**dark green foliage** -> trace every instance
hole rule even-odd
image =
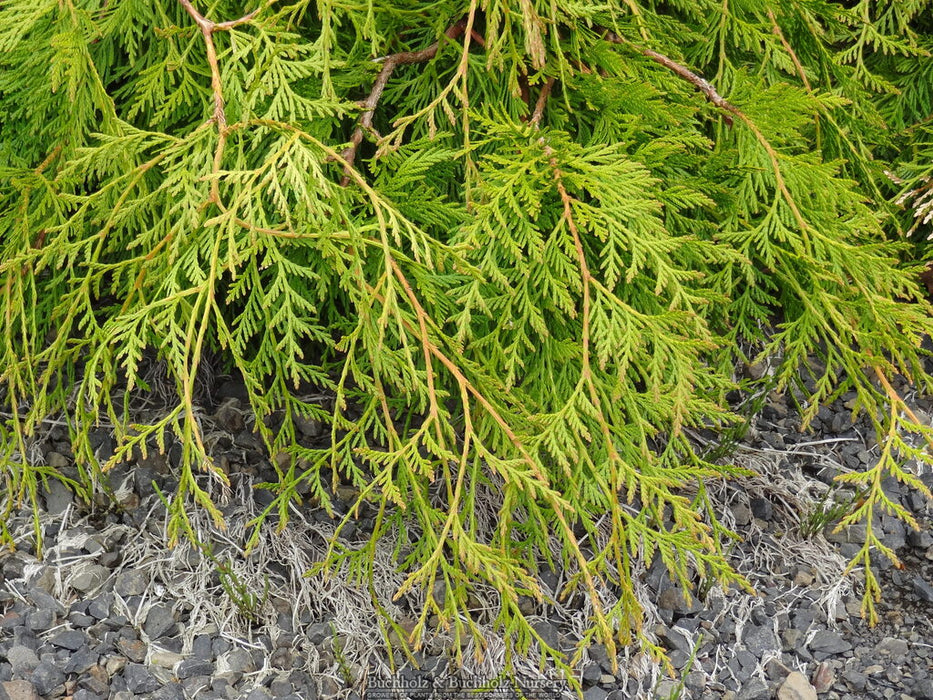
[[[722,530],[703,484],[738,472],[699,456],[687,429],[735,426],[725,397],[730,391],[801,390],[805,416],[851,389],[876,425],[883,455],[874,469],[846,476],[865,496],[843,523],[886,510],[913,522],[880,488],[889,474],[926,491],[904,461],[931,458],[906,437],[932,438],[890,386],[898,373],[929,389],[918,347],[933,325],[918,285],[917,244],[929,233],[933,148],[930,2],[690,1],[610,3],[530,0],[341,3],[150,0],[7,0],[0,9],[1,458],[7,512],[36,498],[37,482],[60,475],[30,457],[48,416],[65,416],[81,472],[74,488],[88,494],[108,465],[180,440],[179,491],[169,499],[169,540],[191,535],[189,509],[202,506],[219,518],[207,481],[227,479],[206,453],[194,397],[198,365],[209,350],[244,378],[258,428],[280,473],[269,515],[284,525],[302,482],[325,509],[338,482],[353,488],[378,511],[375,539],[400,526],[407,587],[447,584],[443,601],[428,596],[415,638],[433,613],[463,635],[473,630],[466,597],[480,584],[502,596],[497,619],[522,652],[537,636],[517,608],[518,595],[542,595],[532,571],[542,557],[573,572],[569,588],[591,593],[593,635],[628,642],[641,621],[631,582],[631,558],[660,555],[682,584],[699,577],[741,583],[721,556]],[[146,390],[140,367],[156,352],[177,389],[177,405],[155,421],[136,424],[130,398]],[[298,444],[297,417],[320,419],[331,427],[332,445],[317,449]],[[101,420],[113,426],[119,448],[109,464],[98,463],[88,433]],[[760,383],[735,384],[734,366],[770,357],[777,373]],[[327,567],[346,560],[363,580],[374,545],[344,552],[336,543]],[[865,565],[867,615],[879,590],[867,564],[872,548],[887,553],[872,532],[854,564]],[[613,601],[594,595],[601,577],[617,586]],[[312,396],[332,394],[332,412]]]

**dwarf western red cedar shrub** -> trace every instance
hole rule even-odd
[[[703,457],[688,431],[736,425],[726,394],[798,389],[806,420],[824,403],[852,390],[877,429],[881,455],[875,467],[841,477],[863,495],[842,524],[889,511],[913,524],[913,517],[885,494],[881,482],[891,475],[927,492],[905,463],[931,460],[913,438],[931,439],[892,386],[898,374],[929,390],[919,345],[933,326],[917,281],[923,241],[930,231],[933,82],[931,2],[711,1],[481,0],[396,1],[7,0],[0,9],[0,450],[5,516],[35,500],[41,480],[66,477],[31,457],[47,418],[64,416],[80,471],[70,486],[88,496],[107,467],[176,439],[182,446],[177,493],[167,495],[170,541],[191,535],[190,509],[205,508],[221,521],[207,483],[227,478],[207,453],[195,404],[198,366],[209,351],[243,379],[262,438],[279,473],[265,517],[284,523],[299,490],[328,510],[337,484],[353,487],[378,510],[374,541],[399,527],[407,587],[447,585],[442,601],[428,595],[415,638],[431,615],[468,633],[467,596],[479,585],[499,591],[498,621],[520,650],[537,637],[518,608],[518,595],[540,596],[535,564],[558,550],[572,588],[591,595],[591,636],[624,642],[639,630],[640,611],[632,590],[632,560],[660,555],[676,580],[738,581],[720,550],[724,535],[704,485],[738,471]],[[174,405],[155,421],[136,422],[131,398],[147,391],[140,366],[155,353],[178,393]],[[867,572],[865,610],[870,616],[880,588],[868,565],[872,549],[892,557],[871,530],[853,563]],[[118,449],[106,465],[96,459],[89,432],[101,419],[112,425]],[[330,425],[330,445],[313,449],[298,441],[298,417]],[[776,371],[757,382],[736,383],[734,367],[758,359],[771,361]],[[343,551],[335,545],[329,565],[346,559],[364,579],[372,547]],[[613,600],[594,595],[600,579],[616,584]]]

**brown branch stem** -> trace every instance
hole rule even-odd
[[[400,65],[423,63],[435,57],[441,45],[439,40],[422,50],[401,52],[377,59],[383,66],[374,83],[368,97],[362,104],[363,110],[358,125],[351,136],[350,145],[343,151],[342,156],[345,161],[345,174],[341,182],[341,186],[347,186],[351,178],[350,173],[365,132],[373,130],[372,124],[375,110],[387,84],[395,68]],[[444,36],[451,41],[463,34],[467,26],[467,19],[462,19],[444,31]]]
[[[213,160],[213,170],[215,174],[219,171],[222,160],[226,139],[226,130],[227,124],[225,111],[220,70],[213,35],[216,31],[228,31],[253,19],[259,10],[258,8],[237,19],[218,23],[206,18],[196,10],[190,0],[178,0],[186,12],[191,17],[201,32],[205,45],[206,55],[211,75],[211,85],[214,107],[211,119],[216,125],[218,130],[218,141]],[[216,178],[211,185],[211,201],[220,206],[219,185]]]
[[[550,77],[543,86],[540,93],[534,111],[529,122],[537,128],[540,124],[548,98],[555,82],[557,78]]]
[[[603,34],[603,38],[611,43],[625,45],[630,47],[668,69],[683,79],[689,82],[702,92],[709,102],[725,111],[734,113],[738,110],[733,106],[718,93],[713,85],[697,74],[666,56],[653,50],[641,47],[611,31],[607,30]],[[726,114],[725,119],[731,127],[732,119]]]
[[[777,21],[773,11],[769,8],[767,14],[772,23],[772,31],[779,39],[783,47],[790,57],[807,91],[812,93],[812,88],[807,77],[804,69],[795,52],[785,37]]]
[[[607,30],[603,34],[603,38],[609,42],[628,46],[661,65],[692,84],[701,91],[710,103],[728,113],[724,118],[729,125],[734,124],[730,114],[740,119],[751,131],[768,156],[775,176],[776,187],[790,209],[803,237],[805,244],[809,249],[809,235],[810,227],[805,220],[787,186],[781,170],[777,152],[754,122],[742,111],[720,95],[712,84],[689,69],[666,56],[650,49],[642,48],[627,39]]]

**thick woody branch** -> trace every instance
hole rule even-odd
[[[440,40],[421,50],[396,53],[376,60],[384,65],[374,83],[369,95],[362,105],[364,110],[358,124],[351,137],[349,146],[343,151],[342,156],[345,161],[345,174],[341,184],[345,186],[349,184],[350,178],[349,172],[353,165],[365,132],[373,130],[372,124],[375,110],[387,84],[395,68],[399,65],[413,64],[427,62],[435,57],[440,47]],[[467,26],[467,19],[462,19],[447,29],[444,36],[451,41],[464,33]]]
[[[602,34],[604,39],[612,43],[627,45],[671,71],[683,79],[693,84],[707,99],[711,103],[724,111],[735,114],[739,111],[720,95],[712,84],[687,68],[664,55],[650,49],[642,48],[637,46],[628,40],[610,31],[606,31]],[[728,114],[723,117],[731,127],[733,121]]]
[[[214,24],[214,31],[227,31],[240,25],[251,21],[259,11],[260,7],[237,19]]]

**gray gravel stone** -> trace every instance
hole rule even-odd
[[[141,664],[133,663],[129,663],[124,669],[122,674],[127,686],[128,690],[135,694],[148,693],[152,692],[158,689],[161,685],[157,678],[151,673],[147,667]]]
[[[179,683],[170,682],[153,692],[151,696],[152,700],[186,700],[184,689]]]
[[[98,620],[92,616],[77,612],[71,612],[68,616],[68,620],[74,627],[84,629],[93,626]]]
[[[606,700],[608,695],[607,691],[599,686],[594,686],[583,692],[583,700]]]
[[[612,662],[608,655],[605,645],[601,644],[595,644],[589,647],[588,652],[589,657],[593,662],[597,663],[604,672],[609,673],[613,673]]]
[[[668,610],[681,615],[686,615],[700,612],[703,608],[702,604],[695,596],[691,596],[689,603],[685,598],[683,589],[677,587],[671,587],[662,591],[658,598],[658,607],[662,610]]]
[[[285,697],[291,694],[293,690],[293,684],[286,678],[277,678],[272,681],[269,687],[270,692],[274,697],[279,698]]]
[[[557,627],[552,623],[545,621],[533,622],[532,626],[545,643],[549,646],[554,649],[560,650],[561,646],[560,641],[560,633]]]
[[[651,697],[656,698],[668,698],[673,697],[678,687],[678,683],[672,679],[668,678],[664,678],[658,682],[654,689],[653,689]]]
[[[176,625],[171,607],[163,604],[159,604],[151,607],[147,613],[144,628],[146,635],[151,639],[159,639],[166,636],[170,636],[170,632],[174,631]]]
[[[815,653],[819,653],[831,655],[843,653],[852,649],[852,645],[847,641],[837,632],[830,630],[819,630],[814,636],[808,645],[810,650]]]
[[[236,673],[249,673],[255,670],[256,666],[251,654],[245,649],[238,647],[231,650],[223,656],[223,664],[227,669]]]
[[[54,598],[46,591],[40,588],[31,588],[26,597],[33,602],[39,609],[46,609],[51,610],[56,616],[62,616],[66,613],[65,608],[59,601]]]
[[[13,629],[11,628],[22,626],[24,623],[24,617],[18,613],[10,611],[0,616],[0,630]]]
[[[38,632],[43,632],[52,628],[55,624],[55,616],[52,610],[43,608],[32,612],[28,616],[27,626],[31,631]]]
[[[35,687],[27,681],[23,680],[15,680],[0,683],[0,700],[39,700],[40,697]]]
[[[329,700],[336,697],[339,693],[341,689],[341,684],[335,679],[329,676],[322,676],[318,682],[319,691],[318,696],[324,700]]]
[[[658,637],[659,641],[670,651],[679,651],[689,655],[693,649],[693,644],[687,633],[682,629],[676,626],[672,627],[667,627],[663,625],[658,625],[655,629],[655,633]]]
[[[216,658],[228,651],[233,647],[230,641],[222,637],[217,637],[213,639],[211,644],[213,655]]]
[[[67,457],[59,452],[53,450],[48,452],[45,456],[47,465],[57,470],[65,469],[71,466],[71,460]],[[48,483],[57,483],[62,484],[56,479],[50,479]]]
[[[791,618],[794,628],[799,630],[805,632],[813,625],[817,617],[817,611],[809,607],[800,609],[800,607],[792,613]]]
[[[110,615],[111,596],[108,594],[102,594],[89,601],[87,607],[87,613],[98,620],[104,620]]]
[[[212,646],[212,640],[209,634],[199,634],[193,639],[191,651],[194,657],[198,659],[210,661],[214,658]]]
[[[98,663],[99,655],[85,645],[70,655],[63,668],[66,674],[70,674],[74,673],[83,674]]]
[[[211,688],[211,677],[208,675],[199,675],[182,679],[182,686],[188,697],[195,698],[200,698],[204,696],[205,692]]]
[[[912,580],[913,589],[923,601],[929,603],[933,602],[933,587],[921,576],[917,575]]]
[[[0,574],[6,579],[11,580],[23,578],[25,566],[25,562],[22,557],[16,556],[6,556],[0,563]]]
[[[595,684],[599,682],[602,672],[598,663],[589,663],[584,667],[582,675],[584,683]]]
[[[45,591],[50,594],[54,593],[56,585],[56,578],[54,570],[50,566],[42,565],[37,568],[30,567],[27,571],[26,580],[28,586]]]
[[[87,593],[101,586],[110,574],[108,569],[100,565],[92,563],[85,562],[77,566],[69,581],[72,588],[83,593]]]
[[[26,646],[36,652],[39,648],[40,644],[38,639],[35,634],[25,629],[25,627],[21,627],[17,628],[14,628],[14,645],[19,645]]]
[[[12,675],[22,678],[34,671],[39,664],[39,658],[33,650],[23,645],[15,645],[10,648],[6,655],[8,660],[12,667]]]
[[[706,672],[699,670],[695,670],[688,673],[684,678],[684,687],[689,690],[694,697],[699,697],[703,691],[707,687],[709,678]]]
[[[736,700],[771,700],[772,693],[768,686],[764,682],[757,678],[753,678],[745,682],[739,691],[736,695]]]
[[[763,626],[753,626],[746,629],[743,635],[743,641],[748,651],[756,655],[760,658],[766,652],[780,649],[780,643],[771,626]]]
[[[46,510],[50,516],[57,517],[62,515],[68,507],[72,505],[73,501],[73,496],[70,490],[57,479],[48,479],[48,487],[44,495]],[[49,457],[57,453],[50,453]]]
[[[146,590],[149,584],[149,577],[144,571],[137,569],[128,569],[118,573],[114,586],[114,592],[125,598],[126,597],[136,595],[142,595]]]
[[[274,668],[285,670],[291,669],[295,661],[295,656],[293,651],[288,648],[278,648],[273,651],[269,657],[269,664]]]
[[[295,416],[293,420],[296,427],[301,434],[311,439],[317,439],[324,435],[327,430],[327,426],[320,421],[302,416]],[[242,416],[240,420],[242,423]]]
[[[907,534],[907,543],[912,547],[918,549],[925,550],[933,546],[933,534],[924,529],[917,531],[911,529]]]
[[[64,683],[66,676],[55,664],[47,661],[41,661],[31,675],[30,680],[38,693],[43,696],[51,694],[53,690]]]
[[[185,679],[194,676],[199,676],[201,675],[208,676],[214,671],[214,664],[209,660],[198,658],[189,658],[180,662],[176,668],[176,674],[179,679]]]
[[[315,645],[323,643],[325,640],[330,638],[334,634],[333,629],[330,623],[313,623],[308,630],[308,638],[311,643]]]
[[[903,658],[908,652],[909,646],[906,640],[890,637],[886,637],[876,645],[875,649],[878,654],[893,656],[897,658]]]
[[[97,694],[89,690],[80,687],[73,695],[73,700],[106,700],[106,696]]]
[[[850,669],[843,672],[841,675],[845,682],[856,691],[863,691],[865,688],[868,680],[866,675],[854,669]]]
[[[917,700],[933,700],[933,679],[926,678],[916,682],[913,687],[911,693]]]
[[[773,519],[774,511],[772,502],[765,498],[752,498],[750,501],[750,506],[753,516],[762,520],[769,521]]]
[[[67,630],[54,635],[50,640],[52,644],[58,647],[74,651],[82,647],[86,641],[86,634],[78,630]]]

